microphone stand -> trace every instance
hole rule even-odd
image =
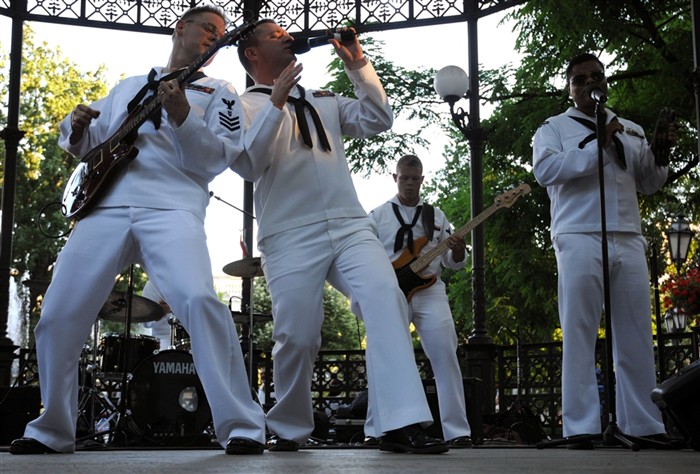
[[[255,399],[257,399],[257,393],[254,389],[256,382],[253,372],[254,366],[253,355],[254,351],[253,334],[254,314],[253,295],[254,289],[253,284],[254,276],[244,278],[244,284],[248,279],[248,285],[243,285],[248,287],[248,301],[249,323],[247,324],[248,354],[248,369],[249,383]],[[223,203],[239,211],[249,218],[256,219],[253,214],[230,203],[215,195],[213,191],[209,191],[209,195]],[[229,310],[232,311],[230,305],[229,303]],[[242,310],[247,309],[243,307]]]
[[[595,114],[596,118],[596,131],[598,158],[598,168],[601,216],[601,243],[604,297],[605,347],[606,410],[608,415],[608,424],[603,434],[592,434],[576,435],[556,440],[542,442],[536,444],[537,449],[554,446],[583,443],[582,442],[601,440],[605,446],[621,445],[634,451],[639,451],[641,443],[650,447],[665,448],[668,444],[623,434],[617,424],[615,397],[615,381],[613,360],[612,333],[608,250],[605,199],[603,148],[606,138],[606,111],[601,105],[605,100],[603,95],[593,97],[596,102]]]
[[[215,195],[213,191],[209,192],[210,197],[212,197],[229,206],[252,218],[253,219],[255,219],[255,216],[247,211],[239,208],[232,204]]]

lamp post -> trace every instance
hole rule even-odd
[[[446,66],[435,74],[434,89],[442,99],[449,104],[453,122],[469,143],[470,166],[471,210],[472,219],[484,209],[483,174],[484,134],[479,121],[479,91],[476,37],[476,20],[469,23],[469,70],[471,78],[458,66]],[[480,378],[483,382],[485,400],[484,409],[487,414],[495,412],[496,386],[496,346],[486,330],[486,301],[484,279],[484,228],[479,225],[472,230],[472,332],[465,347],[466,365],[462,372],[472,377]],[[470,113],[460,107],[455,109],[456,103],[464,98],[468,99]]]
[[[482,184],[483,168],[482,158],[483,152],[484,133],[480,126],[478,94],[473,91],[478,90],[478,83],[474,75],[470,78],[465,71],[456,66],[446,66],[437,72],[434,79],[434,87],[439,96],[449,104],[451,116],[454,123],[468,141],[470,150],[471,214],[472,218],[480,213],[483,209],[483,188]],[[484,244],[483,229],[480,225],[472,231],[472,287],[473,309],[473,329],[469,339],[469,343],[484,344],[494,343],[486,330],[484,275]],[[463,98],[469,99],[471,113],[455,105]]]
[[[688,222],[683,214],[678,214],[668,230],[666,232],[671,258],[672,261],[679,272],[687,258],[690,245],[694,233],[690,228]]]

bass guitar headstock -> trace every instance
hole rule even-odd
[[[530,193],[531,189],[530,185],[526,183],[523,183],[497,196],[494,200],[497,207],[511,207],[517,200],[519,198]]]

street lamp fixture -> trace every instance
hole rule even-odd
[[[688,222],[683,214],[678,214],[671,226],[666,232],[672,261],[679,272],[687,258],[690,245],[694,233],[690,228]]]
[[[687,316],[684,311],[680,311],[678,308],[674,308],[667,312],[664,317],[664,322],[666,329],[667,333],[679,333],[684,332],[687,324]]]
[[[477,130],[473,125],[469,113],[460,107],[455,110],[455,104],[462,98],[470,98],[470,79],[466,72],[458,66],[451,65],[444,67],[437,72],[434,79],[434,88],[437,93],[443,100],[449,104],[452,117],[454,123],[468,140],[476,138],[475,134]]]

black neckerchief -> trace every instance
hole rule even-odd
[[[413,233],[412,229],[415,225],[421,213],[422,206],[417,206],[415,214],[410,225],[405,223],[400,213],[398,205],[394,202],[392,202],[392,208],[398,220],[401,225],[397,232],[395,240],[394,252],[397,252],[403,248],[404,237],[407,236],[407,247],[412,254],[414,250]]]
[[[597,138],[596,130],[597,130],[596,124],[593,121],[579,117],[569,116],[572,119],[582,124],[591,130],[593,130],[593,133],[589,135],[580,142],[578,146],[581,149],[589,142]],[[620,139],[616,135],[612,135],[612,140],[617,153],[617,160],[622,169],[626,169],[627,167],[623,145]],[[614,116],[611,121],[617,121],[617,117]]]
[[[311,138],[307,119],[304,112],[304,108],[307,107],[317,130],[321,147],[325,151],[331,151],[331,147],[329,142],[319,115],[315,108],[305,98],[305,90],[301,86],[297,84],[300,96],[299,98],[288,96],[286,101],[293,105],[298,124],[303,141],[309,148],[313,148],[313,144]],[[256,88],[248,90],[251,92],[259,92],[271,95],[271,89],[265,88]]]

